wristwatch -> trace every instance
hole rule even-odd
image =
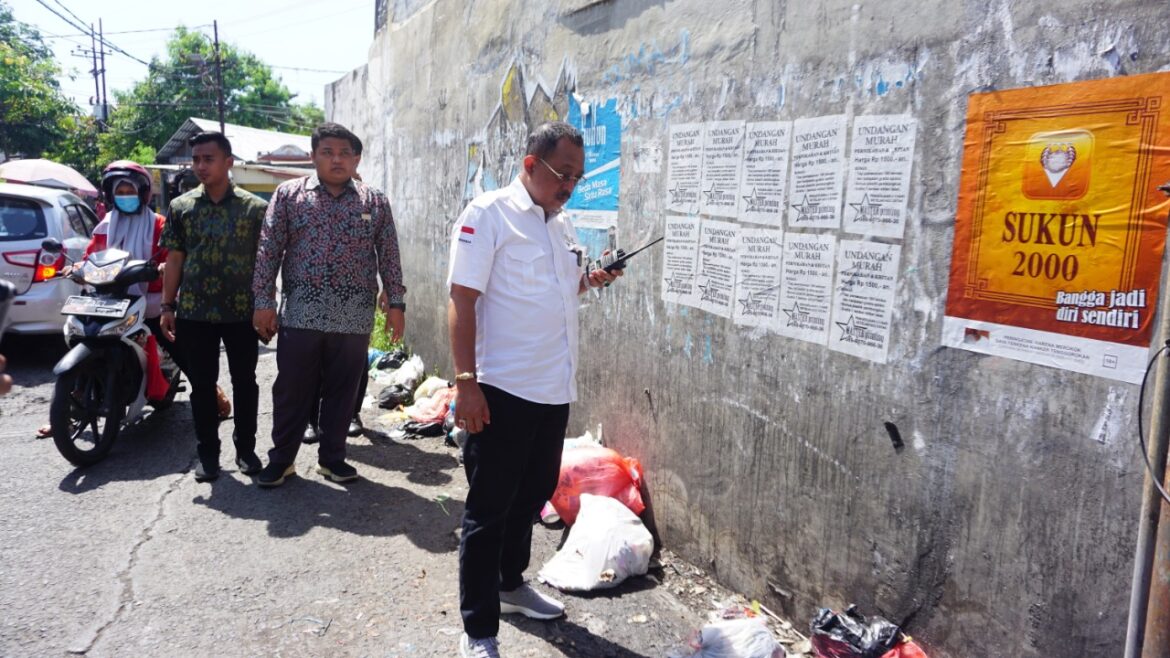
[[[173,303],[167,303],[165,302],[160,304],[160,308],[161,312],[169,312],[174,313],[176,310],[176,305]]]
[[[455,378],[456,381],[474,381],[478,378],[475,372],[464,372],[456,374]]]

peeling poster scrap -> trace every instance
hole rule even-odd
[[[685,214],[696,214],[699,210],[700,192],[702,179],[704,124],[680,124],[670,126],[669,141],[667,186],[667,210]]]
[[[831,310],[836,236],[829,234],[785,233],[784,240],[780,310],[776,330],[781,335],[823,345],[827,344]]]
[[[703,151],[703,165],[701,189],[700,212],[708,216],[732,218],[737,217],[738,197],[743,161],[745,125],[743,121],[709,122],[706,127]]]
[[[856,240],[842,240],[839,245],[837,282],[835,289],[829,348],[880,363],[887,363],[892,313],[895,300],[901,246]]]
[[[740,188],[740,220],[781,228],[783,223],[793,122],[762,122],[747,124],[744,151],[744,160]]]
[[[845,162],[846,115],[831,115],[821,117],[796,120],[793,127],[792,168],[789,189],[788,228],[813,228],[838,229],[841,225],[841,210]]]
[[[783,241],[783,231],[776,229],[740,227],[738,236],[737,267],[733,314],[733,321],[739,325],[758,327],[771,327],[777,322],[779,311]]]
[[[725,318],[731,318],[731,306],[735,283],[738,225],[731,222],[712,220],[706,220],[701,223],[696,285],[700,309]]]
[[[903,239],[909,193],[910,178],[915,146],[917,122],[913,117],[906,115],[888,115],[884,116],[858,116],[854,121],[844,221],[844,231],[872,236]]]

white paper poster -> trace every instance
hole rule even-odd
[[[854,121],[851,151],[849,180],[844,213],[844,229],[852,233],[899,239],[903,237],[916,135],[917,120],[909,115],[857,116]]]
[[[680,124],[671,126],[669,140],[667,191],[667,209],[676,212],[690,214],[698,213],[702,178],[704,131],[704,124]]]
[[[697,298],[694,294],[696,269],[699,241],[699,218],[695,216],[679,216],[667,214],[665,218],[662,301],[697,306]]]
[[[836,236],[829,234],[786,233],[784,237],[780,310],[775,330],[782,335],[821,344],[827,344],[833,289],[834,260],[836,252]]]
[[[747,123],[745,133],[744,160],[740,189],[740,208],[739,219],[743,221],[781,227],[788,179],[788,168],[792,135],[792,122]]]
[[[743,121],[708,122],[706,128],[703,152],[703,164],[700,207],[700,212],[709,216],[734,218],[737,214],[739,189],[743,160],[745,125]]]
[[[696,279],[696,293],[699,298],[699,308],[719,316],[730,318],[735,283],[738,224],[714,220],[707,220],[702,222],[700,230],[699,255]]]
[[[779,314],[783,241],[783,231],[777,229],[740,227],[738,237],[737,267],[733,314],[733,322],[740,325],[773,327]]]
[[[892,312],[895,299],[901,246],[857,240],[842,240],[839,245],[837,282],[833,302],[833,324],[830,330],[829,348],[880,363],[887,363]]]
[[[792,169],[789,187],[788,228],[840,228],[845,164],[846,115],[832,115],[822,117],[795,120],[793,130]]]

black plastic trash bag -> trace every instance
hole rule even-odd
[[[900,630],[898,626],[879,616],[866,617],[858,612],[855,605],[850,605],[844,612],[838,613],[826,608],[821,608],[811,622],[811,642],[818,658],[880,658],[897,644],[900,636]]]
[[[384,370],[394,370],[399,368],[410,358],[404,350],[399,349],[385,354],[380,357],[376,364],[377,369]]]
[[[431,422],[408,421],[402,427],[403,431],[408,435],[412,435],[416,437],[437,437],[446,434],[442,422],[435,421]]]
[[[412,401],[412,394],[410,390],[401,385],[392,385],[380,390],[378,397],[378,404],[380,408],[387,409],[394,409],[401,405],[409,405]]]

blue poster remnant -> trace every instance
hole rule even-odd
[[[621,119],[617,109],[617,99],[611,99],[603,104],[584,104],[576,95],[570,94],[568,121],[582,132],[585,146],[585,167],[584,178],[577,186],[565,209],[570,211],[577,230],[579,242],[586,247],[591,258],[597,259],[606,249],[616,249],[616,228],[620,183]]]

